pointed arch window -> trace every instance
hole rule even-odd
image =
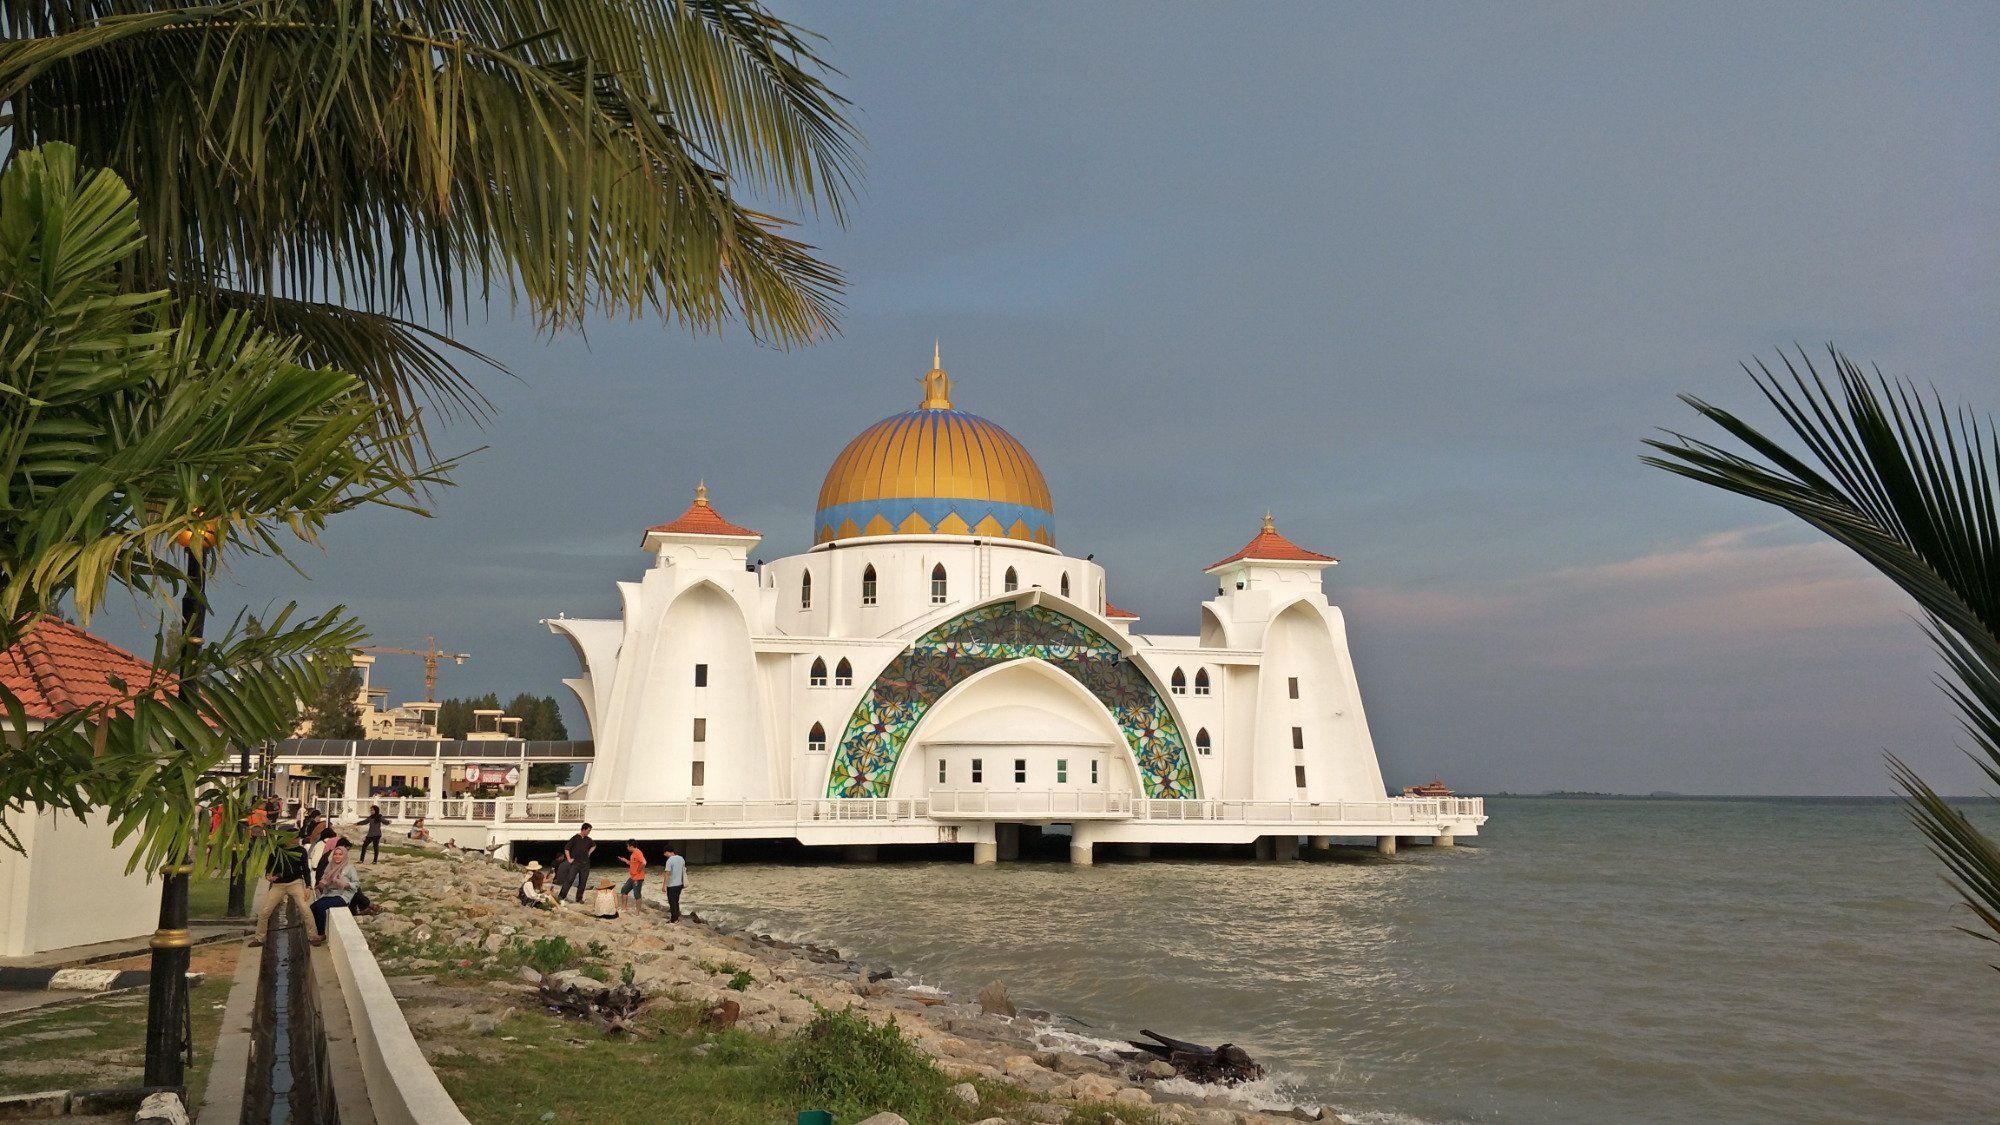
[[[1187,681],[1184,671],[1178,667],[1172,672],[1170,683],[1172,693],[1178,695],[1186,694]]]
[[[1212,739],[1206,728],[1202,728],[1196,733],[1195,745],[1199,755],[1206,756],[1212,754]]]
[[[843,687],[851,687],[853,683],[853,673],[850,661],[846,658],[841,658],[836,666],[834,673],[834,686]]]
[[[940,563],[935,565],[931,573],[931,604],[944,604],[948,599],[948,581],[945,567]]]
[[[800,609],[810,609],[812,604],[812,578],[809,570],[802,572],[800,584]]]
[[[1009,566],[1005,572],[1003,584],[1003,592],[1013,592],[1018,590],[1019,582],[1016,568]]]
[[[811,666],[809,674],[809,687],[827,687],[828,679],[827,667],[823,659],[816,657]]]
[[[1059,592],[1062,597],[1069,598],[1071,589],[1069,576],[1065,573],[1060,577]]]
[[[1206,696],[1210,694],[1210,678],[1208,672],[1204,668],[1197,671],[1194,681],[1194,694],[1198,696]]]
[[[826,734],[823,725],[819,722],[815,722],[809,730],[807,738],[807,748],[809,752],[816,753],[826,752]]]
[[[875,569],[871,563],[864,569],[861,580],[861,605],[868,606],[877,604],[878,598],[878,581]]]

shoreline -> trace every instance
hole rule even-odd
[[[878,1025],[893,1017],[907,1038],[954,1082],[998,1082],[1017,1086],[1032,1098],[1025,1115],[990,1118],[995,1121],[1063,1121],[1081,1107],[1103,1105],[1164,1121],[1243,1125],[1349,1118],[1319,1106],[1274,1107],[1277,1080],[1268,1077],[1237,1087],[1199,1085],[1180,1077],[1166,1064],[1118,1055],[1132,1048],[1056,1011],[1013,1008],[1002,993],[968,1001],[929,984],[905,979],[896,966],[868,964],[822,942],[797,942],[721,916],[667,925],[664,904],[648,898],[616,919],[597,919],[572,904],[556,913],[520,906],[514,901],[522,870],[513,864],[448,853],[439,848],[416,855],[391,854],[361,872],[385,913],[360,921],[386,971],[449,971],[452,966],[435,957],[406,956],[410,948],[472,949],[495,955],[518,939],[563,937],[580,948],[597,941],[609,963],[629,965],[643,992],[711,1010],[732,999],[739,1005],[733,1027],[771,1039],[786,1039],[825,1009],[853,1008]],[[421,990],[412,988],[405,1006],[414,1027],[427,1022]],[[514,1007],[518,992],[496,987],[495,1003]],[[587,990],[595,985],[573,972],[564,976]],[[434,889],[416,898],[411,883]]]

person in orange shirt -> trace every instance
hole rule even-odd
[[[647,860],[643,852],[635,841],[627,840],[628,878],[619,889],[619,896],[621,903],[629,895],[635,909],[639,906],[646,877]]]
[[[252,838],[264,836],[269,817],[266,806],[259,805],[252,808],[245,820]]]

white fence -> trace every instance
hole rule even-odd
[[[357,821],[375,807],[401,825],[423,815],[436,825],[564,827],[589,822],[622,829],[642,827],[763,826],[788,829],[803,824],[848,823],[905,824],[955,820],[1035,820],[1114,819],[1150,822],[1294,824],[1337,836],[1340,825],[1437,825],[1449,821],[1484,820],[1483,798],[1388,798],[1378,801],[1303,802],[1208,799],[1148,799],[1117,791],[1009,790],[936,790],[920,798],[826,798],[806,800],[617,802],[541,797],[488,799],[449,798],[335,799],[322,804],[339,823]]]

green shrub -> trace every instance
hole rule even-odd
[[[513,944],[513,951],[521,963],[544,974],[556,972],[574,967],[584,958],[585,952],[573,946],[563,936],[551,936],[524,942],[517,938]]]
[[[731,977],[727,985],[728,988],[741,992],[746,991],[755,979],[749,971],[739,969]]]
[[[918,1121],[953,1120],[959,1107],[950,1091],[950,1081],[927,1056],[904,1036],[893,1017],[879,1028],[851,1007],[836,1012],[820,1007],[814,1021],[784,1045],[777,1067],[778,1083],[802,1105],[831,1110],[838,1118],[859,1118],[889,1110]]]

